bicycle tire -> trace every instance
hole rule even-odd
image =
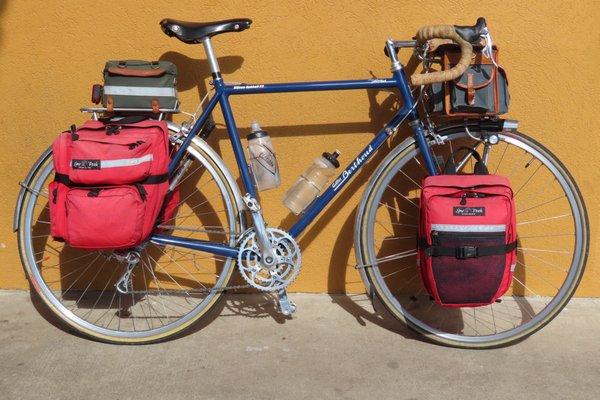
[[[214,290],[197,306],[183,317],[162,327],[134,332],[122,332],[93,326],[67,311],[50,289],[40,273],[33,249],[31,232],[33,211],[37,199],[44,183],[52,173],[51,150],[42,155],[43,160],[37,163],[29,181],[30,190],[26,191],[18,215],[18,242],[21,259],[27,278],[45,306],[62,322],[79,333],[98,341],[119,344],[143,344],[163,341],[182,334],[210,311],[222,299],[224,291]],[[235,245],[238,236],[245,228],[245,221],[240,206],[239,192],[229,171],[223,171],[217,155],[211,150],[207,150],[207,146],[200,146],[199,138],[194,140],[187,152],[192,158],[207,169],[223,197],[228,221],[235,230],[229,237],[229,245]],[[235,269],[235,260],[230,258],[224,263],[219,286],[226,287],[231,280]]]
[[[463,348],[491,348],[504,346],[522,340],[539,330],[557,316],[573,295],[582,278],[589,250],[589,225],[586,208],[579,189],[568,170],[553,154],[537,141],[521,133],[503,132],[498,135],[502,142],[510,141],[518,143],[542,156],[545,161],[554,168],[563,188],[568,191],[569,202],[577,228],[576,248],[566,277],[557,294],[542,311],[534,316],[527,322],[501,334],[476,337],[454,335],[439,331],[417,319],[399,302],[383,279],[373,248],[374,216],[385,187],[400,169],[398,165],[402,162],[407,163],[412,153],[415,157],[419,153],[413,138],[407,139],[388,155],[375,172],[365,192],[357,215],[355,241],[356,254],[359,265],[365,266],[363,275],[367,280],[367,290],[378,297],[392,315],[426,337],[430,341],[444,345]],[[463,128],[458,128],[446,135],[448,141],[467,138]],[[431,140],[430,145],[435,147],[435,142]],[[472,132],[477,136],[480,132]]]

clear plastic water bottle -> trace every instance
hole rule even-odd
[[[254,179],[257,186],[258,190],[262,191],[278,187],[280,184],[280,175],[276,157],[271,140],[267,132],[261,129],[259,123],[254,121],[251,126],[252,132],[247,136],[248,144],[248,150],[250,157],[250,164]]]
[[[333,154],[325,152],[320,157],[316,158],[311,166],[305,171],[301,175],[290,189],[286,193],[283,201],[286,207],[290,209],[294,214],[298,215],[315,199],[324,188],[331,177],[335,174],[335,170],[339,167],[339,162],[337,159],[340,153],[337,149]]]

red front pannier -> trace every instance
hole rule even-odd
[[[421,275],[426,289],[438,304],[448,307],[473,307],[491,304],[504,294],[510,286],[516,261],[516,219],[513,195],[509,182],[505,177],[494,175],[438,175],[425,178],[423,182],[420,206],[419,249],[419,263]]]
[[[63,240],[73,247],[88,249],[122,249],[134,247],[146,240],[155,227],[168,187],[169,141],[166,122],[148,119],[132,123],[88,121],[78,128],[62,133],[53,144],[55,179],[49,186],[50,202],[51,235],[56,239]]]

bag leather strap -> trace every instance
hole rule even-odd
[[[474,168],[475,175],[487,175],[489,174],[488,170],[486,166],[482,161],[481,157],[477,151],[470,147],[462,146],[455,150],[449,157],[444,166],[442,174],[447,175],[457,175],[457,170],[454,158],[460,151],[466,150],[472,154],[476,161]]]
[[[107,112],[111,114],[114,110],[114,100],[112,96],[107,96],[106,103]]]
[[[156,114],[160,112],[160,105],[158,99],[155,98],[151,100],[151,106],[152,112]]]
[[[469,105],[473,105],[475,100],[475,87],[473,84],[474,76],[472,73],[468,73],[467,76],[467,102]]]
[[[459,79],[453,81],[456,86],[463,89],[467,89],[471,86],[475,89],[480,89],[488,85],[494,81],[495,76],[497,68],[491,64],[493,67],[490,76],[490,78],[486,81],[476,85],[474,85],[472,81],[470,83],[469,80],[469,76],[471,76],[471,81],[473,78],[472,79],[473,74],[469,73],[468,72],[467,79],[467,83],[466,85],[460,82],[460,78],[457,78]],[[486,64],[480,64],[483,65],[488,65]]]
[[[143,69],[138,69],[122,67],[111,67],[107,69],[108,74],[114,75],[134,77],[157,77],[165,74],[165,70],[161,68]]]

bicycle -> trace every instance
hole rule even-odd
[[[589,226],[585,206],[578,187],[564,165],[539,142],[517,131],[518,121],[496,118],[470,118],[438,124],[420,118],[421,93],[416,99],[396,52],[403,48],[413,49],[417,57],[423,50],[422,42],[388,40],[384,46],[391,63],[392,77],[380,79],[260,84],[229,84],[223,80],[210,38],[218,34],[249,29],[252,20],[239,19],[204,23],[162,20],[162,31],[187,43],[202,43],[212,72],[214,92],[200,116],[189,124],[178,125],[168,121],[172,141],[178,145],[168,168],[172,184],[182,189],[179,215],[173,225],[160,227],[147,242],[130,252],[80,251],[49,239],[47,187],[53,173],[51,148],[42,154],[22,183],[14,218],[22,263],[33,288],[53,313],[74,330],[99,341],[129,344],[157,342],[182,333],[210,311],[226,291],[253,289],[277,293],[281,312],[289,316],[296,309],[285,291],[300,271],[301,253],[296,240],[364,165],[391,140],[405,121],[414,133],[388,152],[371,176],[357,210],[354,238],[357,265],[369,296],[378,298],[393,316],[436,343],[467,348],[489,348],[509,344],[529,336],[552,320],[569,301],[582,277],[589,247]],[[230,96],[313,91],[395,89],[403,105],[320,196],[313,201],[288,232],[266,225],[229,102]],[[489,170],[509,177],[514,184],[519,218],[519,259],[510,291],[497,303],[478,308],[448,309],[436,305],[423,289],[416,264],[416,228],[420,179],[439,172],[442,161],[461,145],[481,150]],[[206,141],[211,130],[205,127],[218,103],[222,111],[242,182],[240,188],[226,165]],[[470,152],[456,163],[460,171],[473,167]],[[480,26],[462,28],[459,34],[480,38]],[[236,265],[243,279],[240,285],[232,280]],[[98,109],[89,109],[97,119]]]

